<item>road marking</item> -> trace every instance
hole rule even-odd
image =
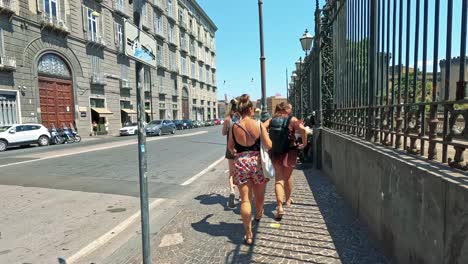
[[[66,263],[68,264],[77,263],[77,259],[78,260],[88,255],[104,245],[124,231],[136,221],[140,218],[140,211],[137,212],[106,233],[83,248],[67,259]],[[159,205],[163,203],[166,199],[158,198],[149,204],[149,211],[153,210]]]
[[[210,165],[208,167],[197,174],[193,176],[189,179],[180,185],[185,186],[190,184],[210,170],[224,160],[225,158],[223,155],[222,157]]]
[[[108,143],[104,143],[103,146],[99,146],[92,147],[94,146],[81,147],[84,149],[74,151],[66,152],[68,150],[59,151],[58,150],[59,154],[42,157],[39,156],[37,159],[23,161],[0,165],[0,168],[16,165],[25,164],[40,161],[57,158],[74,155],[104,150],[121,147],[137,144],[137,140],[133,140],[129,141],[125,141],[120,143],[114,144],[114,142]],[[208,131],[200,131],[198,132],[192,133],[179,135],[167,136],[160,137],[147,139],[147,142],[149,142],[166,139],[178,138],[198,135],[208,133]],[[35,157],[31,156],[25,155],[27,156],[17,156],[20,157]],[[44,153],[41,153],[37,155],[44,155]]]

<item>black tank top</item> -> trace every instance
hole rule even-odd
[[[244,146],[239,144],[236,139],[234,131],[233,132],[233,137],[235,148],[238,154],[239,153],[251,151],[260,151],[261,143],[260,135],[257,140],[256,138],[254,145],[249,146]],[[252,139],[254,139],[253,137],[247,130],[237,123],[233,124],[237,126],[240,128]]]

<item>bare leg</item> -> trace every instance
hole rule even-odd
[[[255,219],[258,220],[263,216],[264,208],[264,203],[266,183],[262,184],[255,184],[252,189],[254,194],[254,201],[256,210],[256,214]]]
[[[246,239],[248,244],[252,243],[253,234],[252,233],[251,212],[251,203],[249,198],[252,186],[251,182],[246,183],[248,184],[243,184],[238,187],[242,199],[240,209],[242,220],[244,226]]]
[[[229,171],[229,180],[230,192],[233,193],[235,192],[235,186],[233,182],[234,172],[235,169],[234,164],[234,160],[230,159],[228,159]]]
[[[289,207],[291,204],[291,196],[293,188],[293,180],[292,173],[294,169],[294,168],[285,167],[283,170],[284,174],[285,184],[285,197],[286,203]]]
[[[285,192],[284,185],[285,185],[283,171],[283,166],[282,166],[278,164],[274,164],[275,170],[275,190],[277,202],[277,213],[282,213],[283,211],[283,204],[285,196]]]

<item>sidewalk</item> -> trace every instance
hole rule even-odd
[[[287,210],[283,220],[279,222],[274,220],[275,200],[273,181],[268,184],[266,198],[265,215],[259,224],[254,226],[254,246],[250,247],[243,244],[243,227],[241,222],[239,208],[233,211],[226,208],[228,192],[225,183],[207,187],[206,194],[195,197],[192,209],[183,210],[165,227],[152,243],[157,247],[157,253],[152,252],[153,263],[301,263],[305,262],[318,263],[389,263],[377,248],[376,244],[368,238],[366,228],[361,225],[336,192],[328,179],[315,170],[294,170],[295,187],[293,197],[295,204]]]

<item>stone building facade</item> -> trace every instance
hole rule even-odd
[[[97,123],[101,134],[116,134],[125,122],[136,122],[136,76],[135,61],[124,54],[124,35],[123,24],[125,20],[133,21],[133,4],[128,0],[1,0],[0,5],[0,126],[15,123],[41,123],[48,127],[73,124],[81,134],[87,134],[91,129],[93,121]],[[145,78],[144,82],[146,117],[147,121],[154,119],[212,119],[218,117],[216,103],[217,99],[215,33],[218,28],[194,0],[147,0],[144,7],[143,18],[144,30],[155,38],[158,44],[156,54],[157,68],[145,67]]]

